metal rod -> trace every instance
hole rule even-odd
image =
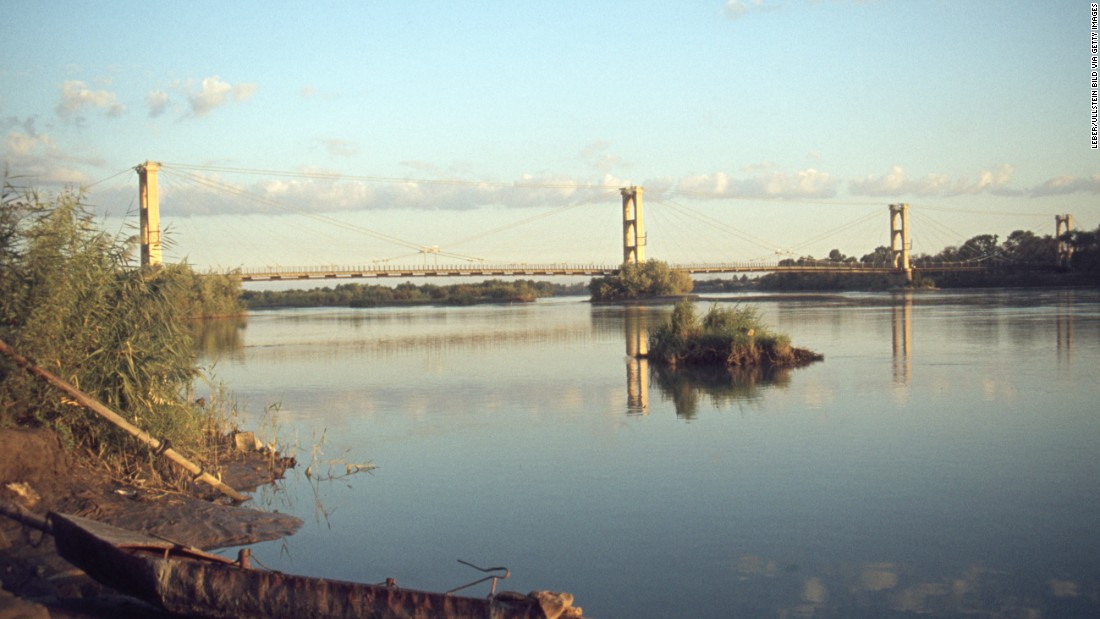
[[[498,580],[506,579],[510,577],[510,570],[504,566],[488,568],[483,568],[458,558],[458,562],[478,570],[485,573],[500,571],[504,571],[503,575],[497,574],[490,575],[450,590],[444,593],[449,594],[462,590],[489,580],[493,580],[490,591],[490,598],[495,594],[496,585]]]

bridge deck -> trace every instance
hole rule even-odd
[[[461,277],[537,277],[560,276],[605,276],[619,272],[619,265],[529,264],[512,265],[480,265],[412,266],[378,265],[352,267],[338,266],[303,267],[271,267],[240,270],[239,275],[243,281],[262,281],[370,278]],[[670,265],[670,268],[694,274],[721,273],[785,273],[886,274],[898,273],[893,267],[856,264],[813,264],[787,265],[756,263],[722,263],[718,264],[698,264]],[[985,271],[985,266],[955,264],[930,267],[914,267],[913,272],[948,271]]]

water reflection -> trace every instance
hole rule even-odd
[[[1057,343],[1056,347],[1058,359],[1068,361],[1072,359],[1073,329],[1073,291],[1066,291],[1064,295],[1058,298],[1058,312],[1055,318]]]
[[[741,584],[751,588],[757,603],[774,609],[775,616],[783,618],[849,616],[854,611],[859,616],[892,616],[916,614],[937,617],[976,616],[1015,617],[1069,616],[1091,616],[1096,604],[1090,597],[1088,583],[1055,578],[1039,581],[1023,582],[1004,573],[978,564],[963,568],[956,573],[921,574],[914,567],[892,562],[828,565],[816,573],[807,573],[797,565],[746,553],[736,559],[734,569]]]
[[[238,361],[243,359],[244,345],[244,331],[247,326],[247,318],[243,316],[197,320],[190,323],[190,333],[198,356],[203,359],[220,359],[224,358]]]
[[[893,307],[892,316],[893,338],[892,337],[893,353],[894,380],[897,384],[908,386],[911,380],[912,336],[912,310],[913,300],[911,292],[904,292],[901,303]]]
[[[281,419],[304,437],[328,427],[335,455],[378,462],[381,468],[346,491],[341,482],[320,487],[324,506],[335,510],[331,528],[313,513],[318,494],[301,472],[288,476],[289,510],[308,521],[303,531],[261,558],[277,569],[355,580],[394,575],[407,584],[444,590],[462,581],[438,566],[476,550],[510,565],[519,556],[522,588],[553,586],[572,592],[595,616],[652,619],[671,617],[1076,617],[1097,615],[1098,495],[1095,367],[1100,363],[1100,293],[1078,294],[1077,301],[1041,292],[1014,304],[1011,295],[964,292],[756,299],[768,322],[829,359],[800,373],[661,372],[635,356],[645,350],[649,330],[667,318],[670,307],[623,308],[568,302],[515,307],[414,310],[326,310],[252,314],[242,361],[223,365],[232,386],[261,401],[277,396],[286,404]]]
[[[663,397],[673,403],[678,417],[690,420],[696,417],[700,405],[707,397],[714,409],[720,409],[734,403],[754,401],[762,397],[764,389],[770,387],[786,387],[790,381],[790,369],[734,368],[717,367],[709,368],[680,368],[673,370],[660,366],[653,366],[651,372],[654,382],[661,391]]]
[[[651,314],[643,307],[627,309],[623,322],[626,342],[627,390],[628,414],[647,414],[649,399],[649,362],[645,357],[648,353],[648,321]]]
[[[1057,348],[1058,358],[1068,360],[1072,357],[1073,327],[1073,319],[1071,314],[1059,314],[1056,318]]]

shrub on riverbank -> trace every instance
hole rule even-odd
[[[688,273],[671,269],[667,263],[651,259],[642,264],[629,263],[623,264],[617,274],[592,279],[588,285],[592,301],[601,302],[611,302],[653,297],[684,295],[693,290],[693,281]]]
[[[185,266],[139,269],[132,264],[134,240],[98,230],[81,194],[69,190],[49,198],[5,184],[0,212],[0,337],[19,352],[115,410],[152,435],[169,440],[180,452],[203,452],[224,428],[224,417],[189,403],[191,385],[200,377],[187,328],[188,315],[203,303],[195,298],[195,286],[205,283]],[[4,358],[0,360],[0,426],[44,426],[55,430],[69,446],[79,446],[124,470],[153,457],[120,430],[79,407],[56,391]],[[224,294],[212,294],[211,300],[232,294],[231,284]]]
[[[715,305],[699,320],[694,302],[685,300],[677,304],[669,321],[652,332],[649,339],[649,358],[657,363],[669,366],[782,367],[798,367],[823,358],[823,356],[808,350],[792,347],[788,336],[771,332],[761,321],[756,309],[744,307],[724,308]]]

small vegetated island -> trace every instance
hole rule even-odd
[[[673,368],[686,367],[711,367],[776,369],[801,367],[824,358],[821,354],[791,345],[789,336],[770,331],[763,323],[756,309],[744,307],[721,307],[715,304],[699,319],[694,301],[684,299],[677,304],[669,321],[650,333],[648,358],[655,363]]]

